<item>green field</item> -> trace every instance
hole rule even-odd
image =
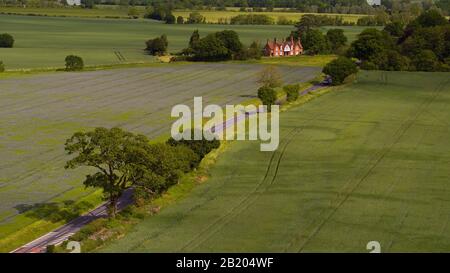
[[[45,17],[0,15],[0,33],[6,32],[12,34],[16,41],[13,49],[0,48],[0,58],[5,64],[7,69],[40,68],[55,67],[59,68],[64,66],[64,58],[71,53],[83,57],[86,65],[106,65],[123,63],[154,62],[155,58],[144,53],[145,43],[148,39],[165,34],[169,37],[169,52],[176,52],[186,47],[193,30],[198,29],[202,35],[226,29],[232,29],[237,31],[243,43],[248,44],[255,40],[263,43],[269,38],[278,37],[279,39],[284,38],[294,29],[290,26],[234,26],[212,25],[169,25],[149,20],[107,19],[77,18]],[[363,28],[360,27],[342,27],[351,41]],[[117,57],[118,52],[125,58],[121,60]]]
[[[162,210],[158,215],[147,218],[135,227],[132,232],[101,250],[107,252],[319,252],[325,251],[348,252],[368,252],[365,245],[370,241],[380,241],[382,252],[448,252],[450,248],[450,191],[448,183],[450,179],[450,88],[449,73],[360,72],[356,83],[329,92],[301,107],[292,108],[281,115],[281,144],[276,152],[259,152],[259,142],[234,142],[219,159],[217,164],[211,171],[211,178],[205,183],[196,187],[188,197]]]
[[[83,179],[89,171],[85,169],[73,170],[65,170],[64,165],[68,158],[64,152],[64,141],[77,131],[90,129],[97,126],[108,127],[118,126],[131,131],[145,134],[151,138],[169,136],[171,123],[170,112],[173,105],[181,103],[191,105],[195,96],[202,96],[204,103],[231,104],[246,100],[255,96],[258,86],[256,79],[263,66],[255,64],[156,64],[152,67],[106,70],[100,71],[73,73],[61,72],[0,80],[0,252],[14,249],[10,240],[2,241],[5,237],[14,236],[15,232],[42,219],[46,219],[46,215],[27,215],[26,209],[36,208],[37,204],[60,204],[68,200],[75,201],[92,193],[92,189],[85,190],[82,184]],[[304,82],[313,79],[321,70],[317,67],[306,67],[282,66],[279,71],[284,75],[286,83]],[[19,238],[12,240],[17,248],[20,244]]]
[[[37,15],[50,16],[77,17],[106,18],[128,18],[129,7],[105,5],[99,5],[92,9],[84,9],[77,7],[44,8],[36,8],[28,7],[24,8],[20,7],[0,7],[0,13],[9,14]],[[208,23],[217,23],[221,19],[225,19],[229,20],[232,17],[242,14],[259,14],[266,15],[273,18],[276,23],[280,17],[282,17],[295,22],[299,20],[301,16],[309,13],[273,11],[275,12],[241,12],[235,9],[229,9],[226,11],[217,11],[199,10],[198,12],[205,16]],[[359,18],[368,15],[352,14],[332,14],[320,13],[320,15],[335,16],[342,16],[344,21],[356,23]],[[187,18],[192,11],[177,10],[172,13],[176,16],[182,16]],[[142,18],[145,12],[145,7],[141,6],[136,7],[139,13]]]

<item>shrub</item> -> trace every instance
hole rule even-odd
[[[0,48],[12,48],[14,44],[14,37],[7,33],[3,33],[5,34],[0,34]]]
[[[287,85],[283,87],[283,89],[286,93],[288,103],[289,102],[291,102],[297,100],[299,96],[299,92],[300,86],[297,84],[293,84],[295,85]]]
[[[258,14],[241,14],[243,15],[238,15],[230,19],[230,24],[235,25],[270,25],[274,24],[274,19],[266,15]]]
[[[176,22],[176,17],[171,13],[169,13],[165,18],[166,25],[167,24],[175,24]]]
[[[183,24],[184,22],[184,18],[182,16],[178,16],[177,19],[177,24]]]
[[[267,66],[269,67],[266,67],[259,73],[257,82],[262,85],[265,86],[272,88],[278,87],[282,85],[282,77],[276,67],[272,66]]]
[[[193,159],[194,163],[197,163],[192,167],[196,167],[204,157],[214,149],[217,149],[220,145],[220,141],[215,139],[213,140],[207,140],[203,137],[202,140],[184,140],[186,139],[177,140],[170,138],[167,142],[168,145],[175,147],[184,146],[192,150],[197,157],[196,158],[191,156],[188,157],[192,159]],[[191,136],[194,136],[194,130],[191,131]]]
[[[190,13],[188,18],[187,21],[188,24],[196,24],[205,23],[205,17],[198,12],[193,12],[191,13]]]
[[[344,34],[344,31],[341,29],[329,29],[326,34],[326,36],[329,42],[330,46],[332,50],[336,50],[341,47],[345,45],[347,42],[347,38]]]
[[[84,63],[82,58],[78,56],[72,55],[68,55],[65,59],[66,72],[67,71],[73,71],[82,70],[84,67]]]
[[[427,71],[429,72],[438,70],[439,66],[439,63],[435,54],[430,50],[423,50],[413,58],[412,63],[417,71]]]
[[[327,64],[323,69],[323,73],[324,73],[330,76],[332,80],[332,85],[339,85],[343,83],[345,78],[352,74],[356,73],[357,71],[357,67],[355,63],[350,59],[345,57],[340,57],[336,59]]]
[[[5,66],[3,62],[1,60],[0,62],[0,73],[5,71]]]
[[[301,37],[304,49],[311,55],[328,53],[330,48],[329,42],[326,36],[322,34],[321,30],[315,29],[310,29],[302,33],[302,37]]]
[[[155,56],[156,55],[164,55],[167,50],[168,44],[167,36],[165,35],[161,35],[163,36],[159,37],[146,41],[146,48],[145,50],[150,54]]]
[[[258,89],[258,97],[262,102],[262,104],[267,106],[268,113],[269,112],[271,112],[271,106],[274,105],[277,99],[276,92],[273,88],[267,86],[263,86]]]

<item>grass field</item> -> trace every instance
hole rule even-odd
[[[450,177],[450,106],[450,86],[449,73],[361,72],[355,84],[335,90],[312,101],[302,107],[292,108],[281,115],[281,144],[275,153],[259,152],[259,142],[233,142],[212,170],[210,180],[194,189],[188,197],[161,211],[158,215],[147,218],[130,233],[101,251],[110,252],[319,252],[326,251],[349,252],[368,252],[365,245],[370,241],[380,241],[382,252],[408,252],[421,251],[448,252],[450,248],[450,191],[448,184]]]
[[[159,64],[154,67],[107,70],[94,72],[68,73],[64,72],[0,80],[0,252],[11,249],[10,245],[2,246],[2,239],[45,216],[36,215],[29,217],[24,212],[40,203],[61,203],[68,200],[77,200],[92,193],[92,190],[85,190],[81,183],[87,170],[64,170],[64,164],[67,159],[64,152],[64,143],[74,132],[100,126],[108,127],[117,126],[152,137],[169,136],[171,122],[170,111],[172,106],[179,103],[192,104],[194,96],[203,96],[203,103],[235,103],[255,96],[257,88],[256,77],[263,66],[252,64],[169,64]],[[280,68],[287,83],[308,81],[315,77],[321,68],[305,68],[289,66],[284,66]]]
[[[18,7],[0,7],[0,13],[9,14],[37,15],[50,16],[77,17],[104,18],[128,18],[128,8],[126,7],[105,5],[99,5],[93,9],[84,9],[76,7],[52,8],[32,8],[28,7],[24,8]],[[221,19],[229,19],[240,14],[260,14],[267,15],[272,18],[273,18],[276,23],[280,17],[282,17],[295,22],[299,20],[301,16],[309,13],[273,11],[275,12],[241,12],[237,10],[230,9],[226,11],[214,11],[200,10],[198,12],[205,16],[208,23],[217,23]],[[336,16],[342,16],[344,21],[356,23],[359,18],[367,15],[351,14],[330,14],[322,13],[319,15]],[[192,11],[175,11],[172,13],[176,16],[182,16],[186,19]],[[142,6],[136,6],[140,16],[143,17],[146,8]]]
[[[193,30],[198,29],[202,35],[226,29],[232,29],[238,32],[243,43],[248,44],[255,40],[264,43],[269,38],[277,37],[281,39],[286,37],[293,28],[289,26],[234,26],[212,25],[169,25],[149,20],[103,19],[18,16],[0,15],[0,33],[6,32],[12,34],[16,40],[14,48],[10,49],[0,48],[0,58],[5,64],[7,69],[39,68],[54,67],[64,67],[64,57],[70,54],[75,54],[83,57],[86,65],[106,65],[124,63],[147,62],[154,62],[155,58],[146,54],[143,50],[145,46],[144,42],[148,39],[165,34],[169,37],[169,52],[176,52],[186,47]],[[359,27],[342,27],[351,41],[363,28]],[[118,54],[124,57],[119,59]]]

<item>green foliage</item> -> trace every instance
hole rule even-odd
[[[0,62],[0,73],[5,71],[5,66],[3,62],[1,60]]]
[[[335,17],[323,15],[309,14],[304,14],[300,19],[298,23],[297,22],[295,26],[297,29],[297,33],[300,32],[304,32],[309,30],[312,28],[314,28],[322,26],[337,26],[348,25],[348,23],[344,23],[343,18],[344,17],[339,16],[335,16]]]
[[[270,25],[274,24],[274,19],[266,15],[260,14],[241,14],[236,16],[235,16],[230,19],[230,24],[235,25]]]
[[[184,160],[188,161],[192,168],[196,168],[204,157],[214,149],[218,149],[220,145],[220,141],[215,139],[213,140],[206,140],[203,136],[201,140],[193,140],[195,130],[191,130],[191,136],[192,140],[184,140],[186,139],[176,140],[171,137],[167,142],[168,146],[174,147],[178,149],[186,149],[185,155],[186,153]],[[187,151],[189,151],[193,154],[189,154]]]
[[[7,33],[2,33],[4,34],[0,34],[0,48],[12,48],[14,44],[14,40],[13,36]]]
[[[216,32],[215,35],[217,39],[221,41],[226,48],[233,54],[237,53],[237,52],[241,51],[241,50],[243,46],[239,39],[238,35],[235,31],[231,30],[223,30],[225,31]]]
[[[302,33],[301,41],[305,51],[309,54],[313,55],[320,54],[324,54],[329,52],[330,48],[330,46],[326,36],[319,30],[317,29],[310,29]]]
[[[393,22],[386,25],[383,30],[393,37],[395,37],[397,38],[402,36],[403,34],[404,25],[400,22]]]
[[[273,88],[278,87],[282,85],[282,77],[280,73],[276,67],[274,66],[267,66],[262,69],[258,76],[258,78],[257,82],[261,85],[265,87],[268,87]]]
[[[200,39],[197,43],[195,43],[192,49],[193,51],[193,55],[192,59],[195,61],[220,61],[229,60],[232,58],[232,54],[218,38],[214,34],[210,34],[205,37]]]
[[[299,84],[295,84],[291,85],[287,85],[283,87],[284,92],[286,93],[287,101],[290,102],[297,100],[299,96],[299,91],[300,87]]]
[[[353,42],[352,43],[349,49],[348,55],[359,59],[363,61],[368,61],[378,65],[382,63],[386,54],[386,50],[393,48],[393,42],[391,37],[388,33],[371,28],[368,28],[362,32],[358,35],[358,39]]]
[[[261,101],[263,105],[267,106],[268,113],[269,112],[271,112],[271,106],[274,105],[277,99],[277,95],[275,90],[272,88],[268,86],[263,86],[258,89],[258,94],[257,92],[258,97]]]
[[[259,43],[255,41],[250,45],[250,47],[249,48],[245,48],[243,47],[240,52],[237,53],[234,57],[234,59],[239,60],[245,60],[254,59],[258,60],[261,59],[262,55],[262,50]]]
[[[445,61],[450,55],[450,25],[447,20],[437,11],[432,9],[423,13],[419,16],[404,29],[402,24],[397,22],[388,24],[382,32],[374,29],[367,29],[358,35],[358,39],[352,43],[347,55],[362,60],[361,68],[365,69],[398,70],[443,71],[447,71],[447,67]]]
[[[167,36],[165,35],[161,35],[163,36],[159,37],[146,41],[146,49],[145,49],[149,54],[154,55],[163,55],[165,54],[167,50],[168,44]]]
[[[344,31],[341,29],[329,29],[326,34],[326,36],[329,42],[329,44],[332,50],[336,50],[346,45],[347,41],[347,37],[344,35]]]
[[[437,58],[433,51],[429,50],[424,50],[420,52],[412,59],[412,63],[417,71],[436,71],[439,67],[439,63]]]
[[[422,13],[419,17],[417,17],[415,21],[421,26],[424,27],[432,27],[437,26],[448,25],[449,21],[438,11],[434,9],[432,9]]]
[[[175,24],[176,22],[176,17],[171,13],[169,13],[165,18],[165,22],[168,24]]]
[[[210,34],[203,38],[199,39],[199,35],[198,31],[194,31],[190,39],[189,43],[190,47],[183,52],[187,55],[192,53],[192,60],[197,61],[218,61],[229,60],[239,55],[239,53],[243,51],[243,46],[239,39],[238,35],[235,31],[229,30],[222,31]]]
[[[342,84],[347,77],[357,72],[357,67],[355,63],[350,59],[345,57],[340,57],[328,63],[325,67],[324,67],[322,72],[331,77],[332,81],[332,85],[338,85]]]
[[[75,71],[82,70],[84,67],[84,63],[82,58],[78,56],[72,55],[70,55],[65,58],[65,63],[66,71]]]
[[[205,17],[198,12],[194,12],[190,13],[186,23],[191,24],[198,24],[205,23]]]
[[[177,24],[184,24],[184,20],[183,16],[178,16],[177,19]]]
[[[110,201],[110,215],[115,218],[116,210],[116,205],[118,200],[125,190],[138,182],[143,183],[153,178],[153,173],[147,168],[147,164],[153,159],[148,150],[149,146],[147,137],[140,135],[135,135],[118,128],[107,129],[105,128],[96,128],[95,130],[86,133],[82,132],[78,132],[66,141],[65,148],[66,152],[70,155],[75,155],[75,157],[68,161],[65,167],[72,169],[83,166],[94,167],[98,172],[88,175],[83,183],[87,187],[101,188],[104,192],[105,198]]]

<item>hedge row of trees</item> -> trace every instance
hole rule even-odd
[[[188,47],[181,52],[180,55],[189,60],[196,61],[215,61],[236,60],[257,59],[261,58],[262,50],[257,42],[253,42],[249,47],[245,47],[241,42],[237,33],[231,30],[226,30],[210,34],[202,38],[200,36],[198,30],[195,30],[191,36]]]
[[[361,68],[366,69],[424,71],[450,71],[450,25],[448,20],[435,10],[430,10],[422,14],[409,24],[405,26],[398,22],[388,24],[382,31],[375,29],[366,29],[358,35],[358,39],[351,44],[346,56],[357,58],[361,61]]]
[[[94,168],[97,172],[87,175],[83,183],[85,187],[103,188],[104,198],[110,202],[110,216],[115,218],[117,207],[117,202],[125,191],[130,188],[134,188],[134,197],[137,202],[157,196],[164,192],[173,185],[177,184],[180,177],[198,166],[201,159],[213,149],[218,148],[221,143],[217,140],[187,140],[177,141],[171,139],[165,143],[151,144],[145,135],[134,134],[118,128],[97,128],[92,131],[86,132],[77,132],[65,142],[65,151],[74,157],[66,163],[66,169],[72,169],[85,166]]]

